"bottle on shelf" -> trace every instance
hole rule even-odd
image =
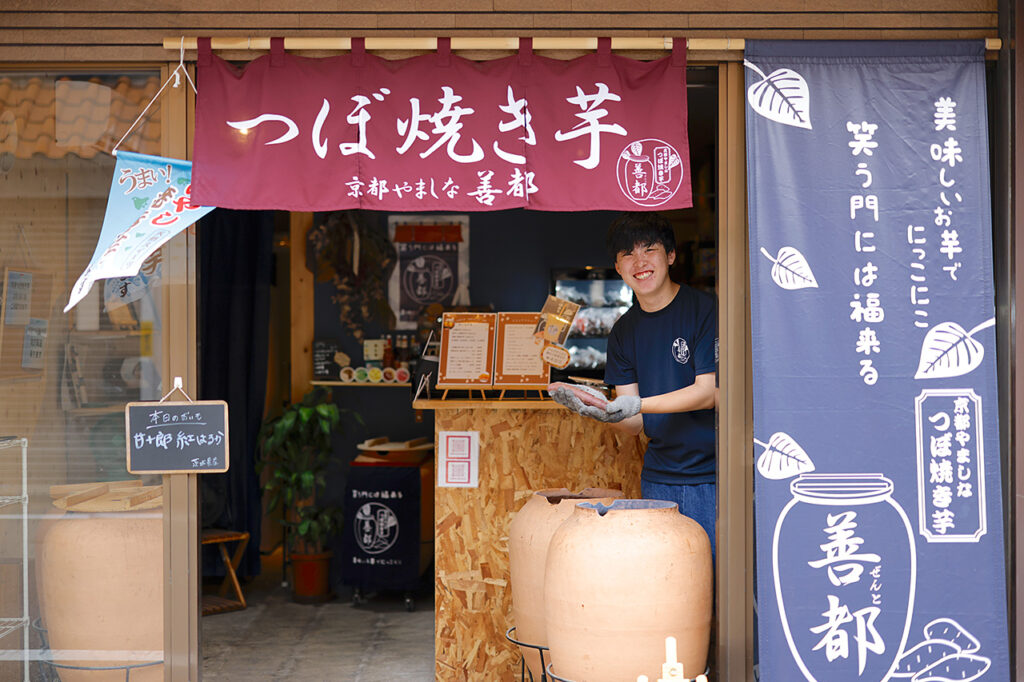
[[[384,367],[394,367],[394,352],[392,344],[392,339],[391,335],[386,335],[385,339],[382,362]]]
[[[400,351],[399,353],[400,357],[398,359],[400,360],[403,367],[409,367],[409,363],[412,347],[409,341],[409,335],[404,333],[401,337]]]

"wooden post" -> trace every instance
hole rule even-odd
[[[720,268],[718,273],[720,354],[719,376],[720,394],[718,421],[718,511],[716,596],[717,624],[717,679],[753,681],[753,568],[751,386],[746,204],[746,183],[743,66],[737,63],[727,63],[719,68],[719,233],[718,243]]]
[[[196,475],[191,474],[164,475],[163,541],[164,545],[164,682],[183,682],[199,680],[201,657],[199,647],[200,590],[198,492]],[[166,384],[173,377],[183,377],[186,392],[194,393],[196,385],[196,309],[194,229],[190,227],[164,246],[163,326],[162,333],[162,375]],[[161,99],[163,155],[174,158],[188,158],[191,147],[187,136],[189,103],[194,103],[194,95],[189,87],[167,87]],[[162,69],[162,79],[166,79],[178,63],[174,62]]]
[[[312,352],[314,329],[314,310],[313,275],[306,266],[306,236],[313,223],[312,213],[302,213],[292,212],[290,216],[290,296],[291,334],[290,344],[291,372],[291,400],[296,403],[309,391],[313,377]]]

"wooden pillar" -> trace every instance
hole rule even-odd
[[[197,475],[179,474],[163,476],[164,590],[164,678],[167,682],[197,681],[200,675],[199,622],[201,606],[199,550],[200,552]],[[174,377],[182,377],[186,394],[197,395],[197,372],[195,227],[191,227],[174,238],[164,247],[163,284],[162,371],[163,385],[169,389],[173,385]],[[174,158],[189,158],[191,147],[188,132],[191,128],[188,110],[194,110],[194,95],[189,87],[167,87],[161,99],[163,155]],[[176,62],[162,69],[163,81],[176,66]]]
[[[310,389],[313,376],[312,353],[314,330],[314,280],[313,275],[306,266],[306,236],[313,223],[313,213],[296,213],[290,213],[290,235],[289,239],[291,335],[290,341],[291,377],[291,401],[298,402]]]
[[[718,415],[718,511],[716,584],[717,630],[717,679],[733,681],[753,680],[753,575],[752,446],[751,354],[750,341],[747,229],[743,65],[734,62],[720,65],[719,94],[718,186],[719,208],[719,369],[720,403]]]

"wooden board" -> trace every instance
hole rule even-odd
[[[52,500],[73,495],[92,489],[99,485],[106,485],[109,491],[137,488],[142,487],[142,481],[138,479],[127,480],[119,481],[67,484],[51,485],[49,489],[49,494]]]
[[[418,438],[407,441],[391,441],[384,437],[368,439],[357,445],[357,449],[361,452],[352,463],[370,462],[379,463],[388,462],[396,464],[419,464],[426,459],[432,456],[434,448],[434,440],[427,438]]]
[[[364,451],[376,451],[383,452],[417,450],[429,450],[434,448],[433,442],[427,438],[417,438],[407,441],[391,441],[386,436],[368,439],[357,445],[357,449]]]
[[[80,492],[54,499],[53,503],[56,508],[74,512],[102,512],[147,510],[163,507],[162,485],[148,486],[140,486],[112,489],[110,484],[98,483]]]
[[[507,545],[510,519],[535,490],[563,486],[575,491],[590,486],[621,488],[629,499],[640,497],[640,474],[644,444],[640,438],[625,436],[610,427],[563,410],[496,410],[485,407],[435,410],[435,431],[478,431],[480,435],[480,476],[478,488],[436,488],[435,493],[435,671],[437,680],[517,680],[519,652],[503,635],[512,624]]]
[[[621,0],[582,3],[560,0],[538,3],[455,3],[426,5],[415,0],[394,0],[388,3],[278,3],[271,6],[274,11],[254,11],[251,5],[233,0],[218,0],[199,7],[163,0],[147,3],[142,13],[136,4],[101,6],[79,0],[50,0],[43,4],[23,1],[10,2],[0,25],[0,61],[159,61],[177,60],[177,40],[170,40],[166,50],[162,39],[168,37],[205,35],[242,37],[237,49],[218,51],[226,59],[251,60],[254,52],[245,51],[246,36],[462,36],[538,36],[597,35],[796,39],[956,39],[998,36],[997,0],[909,0],[893,5],[875,2],[797,3],[760,3],[750,0],[728,3],[638,3]],[[542,55],[558,58],[577,57],[583,50],[545,50]],[[633,52],[630,56],[648,60],[664,55]],[[384,51],[385,58],[410,56],[409,52]],[[458,53],[477,59],[480,51],[466,50]],[[323,52],[305,51],[306,56],[322,56]],[[195,60],[194,52],[186,52],[186,59]],[[514,54],[514,45],[503,55]],[[482,56],[494,58],[493,50]]]

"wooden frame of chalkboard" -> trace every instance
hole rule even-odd
[[[224,400],[210,401],[156,401],[126,403],[125,409],[126,441],[126,462],[128,472],[134,474],[167,474],[224,473],[229,467],[228,405]]]

